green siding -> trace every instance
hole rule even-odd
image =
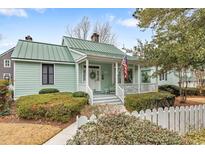
[[[107,89],[111,87],[112,85],[112,64],[103,63],[95,62],[90,61],[89,64],[92,65],[100,65],[101,67],[101,78],[103,74],[104,78],[104,79],[101,80],[101,90]],[[83,63],[79,65],[79,83],[82,83],[83,67],[84,64],[85,66],[85,63]]]
[[[42,85],[42,75],[41,73],[42,67],[41,63],[23,62],[17,62],[16,60],[15,65],[15,71],[16,69],[15,76],[15,97],[17,97],[25,95],[37,94],[41,88],[56,88],[60,90],[61,91],[70,91],[72,92],[76,90],[76,80],[75,65],[55,64],[54,65],[54,77],[55,75],[54,81],[54,85]]]

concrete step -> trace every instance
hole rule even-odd
[[[94,97],[93,100],[105,100],[116,99],[120,99],[118,97],[114,96],[109,96],[105,97]]]
[[[95,104],[122,104],[121,100],[115,95],[111,95],[107,94],[108,95],[104,95],[100,94],[102,95],[94,95],[93,102]]]
[[[104,99],[92,100],[95,102],[120,102],[120,99],[119,98],[115,98],[113,99]]]

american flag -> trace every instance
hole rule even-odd
[[[127,55],[125,55],[122,61],[122,65],[124,74],[124,78],[127,79],[128,79],[128,62]]]

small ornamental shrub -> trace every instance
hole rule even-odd
[[[43,94],[54,93],[58,93],[60,91],[58,89],[52,88],[44,88],[46,89],[41,89],[39,92],[39,94]]]
[[[172,94],[167,92],[150,92],[152,93],[135,94],[131,94],[126,96],[125,99],[125,106],[128,111],[135,111],[135,110],[139,112],[139,111],[143,110],[156,108],[163,107],[169,107],[174,105],[175,97],[176,96]]]
[[[75,97],[88,97],[88,94],[82,91],[77,91],[79,92],[74,92],[72,96]]]
[[[67,144],[76,145],[136,145],[140,144],[157,145],[172,145],[170,144],[178,145],[182,144],[186,144],[190,143],[176,133],[170,131],[166,129],[164,129],[148,121],[143,121],[133,116],[132,116],[121,114],[118,115],[114,115],[106,116],[99,118],[96,123],[88,123],[80,127],[80,129],[78,130],[76,135],[71,139],[67,141]]]
[[[160,91],[165,91],[169,92],[174,95],[176,96],[180,96],[180,91],[178,86],[172,85],[163,85],[159,86],[159,88]]]
[[[9,107],[12,100],[11,97],[10,92],[8,87],[9,85],[9,81],[5,80],[0,80],[0,116],[9,114]]]
[[[72,97],[72,93],[54,93],[52,94],[36,95],[24,96],[20,97],[17,101],[17,113],[20,118],[31,119],[41,119],[52,120],[62,122],[66,122],[80,113],[81,109],[87,104],[87,98],[83,97]]]
[[[172,85],[161,85],[160,87],[159,85],[159,90],[161,91],[165,91],[170,92],[170,93],[175,95],[176,96],[180,96],[180,91],[178,86]],[[200,91],[198,88],[190,87],[189,87],[186,89],[187,91],[187,95],[190,96],[205,96],[205,88],[201,90],[201,94]],[[182,89],[183,94],[185,92],[185,89]]]

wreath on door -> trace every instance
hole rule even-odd
[[[96,73],[92,71],[90,74],[90,78],[93,79],[97,78],[96,77]]]

